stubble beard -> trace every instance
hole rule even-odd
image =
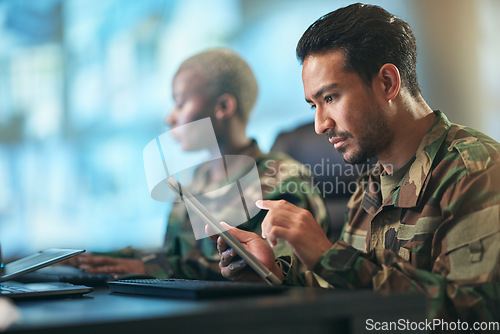
[[[368,112],[369,117],[363,118],[362,126],[366,131],[362,137],[356,138],[350,133],[341,134],[347,137],[354,140],[354,142],[351,146],[352,153],[348,155],[347,148],[343,146],[338,149],[338,152],[342,155],[345,162],[352,165],[357,164],[364,163],[369,159],[377,156],[381,152],[388,148],[393,137],[393,132],[388,125],[387,121],[383,118],[381,112],[374,113]]]

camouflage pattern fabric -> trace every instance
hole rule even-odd
[[[169,216],[163,252],[140,255],[149,274],[159,278],[168,278],[166,277],[196,279],[223,280],[219,267],[219,255],[216,248],[216,244],[207,237],[196,241],[184,202],[177,202],[173,206]],[[262,188],[262,199],[284,199],[300,207],[310,210],[326,232],[328,224],[326,216],[326,210],[319,194],[313,187],[312,175],[306,167],[284,154],[280,153],[265,156],[258,147],[254,140],[250,146],[238,154],[252,157],[256,162]],[[294,263],[299,260],[294,256],[290,247],[285,242],[280,242],[274,251],[285,274],[291,277],[299,276],[305,270],[303,265]],[[204,189],[208,190],[219,188],[218,184],[210,184],[208,180],[209,169],[202,166],[196,172],[192,183],[197,189],[193,192],[200,192]],[[260,211],[257,215],[238,228],[259,233],[261,232],[260,225],[267,211]],[[229,171],[230,178],[236,178],[243,172],[238,170]],[[231,209],[231,203],[225,203],[226,208]]]
[[[416,153],[415,160],[404,177],[383,203],[380,192],[380,176],[383,172],[382,166],[378,163],[371,172],[358,180],[358,189],[348,203],[348,218],[340,240],[322,256],[314,271],[334,287],[346,289],[370,288],[376,291],[395,292],[422,291],[428,295],[428,319],[438,318],[447,320],[490,321],[500,319],[500,157],[500,144],[483,134],[469,128],[450,123],[442,112],[436,111],[437,119],[424,138]]]

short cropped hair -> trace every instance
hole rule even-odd
[[[365,83],[370,87],[373,78],[384,64],[391,63],[397,67],[401,75],[402,85],[408,89],[412,96],[417,97],[421,92],[417,79],[416,68],[417,51],[416,46],[416,40],[410,27],[407,23],[378,6],[357,3],[336,10],[321,17],[307,29],[297,44],[296,55],[302,65],[307,56],[329,51],[343,50],[345,57],[344,69],[358,74]]]
[[[254,74],[247,62],[234,52],[228,49],[222,48],[215,48],[197,54],[185,60],[179,67],[178,72],[184,69],[191,68],[196,68],[205,79],[212,90],[215,97],[228,93],[234,96],[237,102],[237,108],[236,112],[244,122],[248,122],[249,117],[257,98],[258,92],[258,85]]]

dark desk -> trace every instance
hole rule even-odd
[[[367,319],[378,321],[396,321],[403,319],[422,322],[425,318],[425,300],[423,295],[399,295],[385,296],[365,291],[348,292],[316,289],[307,289],[297,288],[280,295],[201,301],[176,300],[120,294],[112,294],[107,290],[98,290],[82,298],[70,299],[16,302],[22,317],[20,322],[10,327],[7,333],[121,333],[239,333],[261,334],[266,333],[357,333],[366,332],[365,325]]]

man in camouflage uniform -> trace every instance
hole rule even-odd
[[[262,201],[258,206],[269,211],[262,225],[263,235],[273,245],[281,238],[290,244],[303,263],[333,287],[343,289],[369,288],[376,291],[395,292],[421,291],[428,295],[428,315],[430,319],[474,321],[499,321],[500,312],[500,144],[482,133],[450,122],[441,111],[432,111],[422,97],[416,79],[416,42],[409,26],[379,7],[355,4],[325,15],[308,28],[298,43],[297,54],[303,65],[302,76],[306,100],[315,110],[315,127],[318,134],[326,133],[347,162],[355,163],[374,155],[380,160],[372,171],[358,180],[358,188],[349,201],[347,220],[340,240],[333,244],[325,237],[310,214],[284,201]],[[238,239],[245,239],[247,247],[264,263],[269,263],[264,251],[269,246],[255,235],[233,228],[232,232]],[[223,241],[219,239],[218,246],[221,253],[221,272],[228,278],[239,277],[241,268],[230,267],[232,257]],[[299,280],[292,281],[287,277],[281,276],[286,284],[304,284]],[[269,268],[279,276],[281,272],[274,263]]]
[[[189,146],[195,133],[182,133],[182,126],[207,117],[211,118],[219,149],[223,157],[227,155],[249,157],[254,160],[259,174],[263,199],[284,199],[313,213],[323,230],[327,230],[326,210],[319,194],[313,187],[312,175],[306,167],[284,154],[265,155],[260,150],[256,141],[247,138],[245,130],[252,109],[257,97],[257,82],[252,71],[246,62],[234,52],[226,49],[212,49],[190,57],[181,64],[174,78],[172,87],[175,106],[165,121],[172,129],[176,129],[174,136],[183,149],[189,150]],[[196,240],[191,222],[183,201],[174,203],[168,219],[163,251],[149,253],[129,248],[113,253],[81,256],[72,261],[89,272],[98,273],[107,272],[115,274],[135,273],[146,274],[160,278],[168,277],[212,280],[223,279],[218,265],[219,255],[214,242],[207,238]],[[212,162],[207,162],[196,169],[190,188],[192,193],[201,194],[223,187],[227,179],[237,179],[245,175],[245,167],[238,167],[238,163],[227,166],[227,173]],[[291,247],[283,242],[275,250],[276,257],[280,257],[280,263],[287,269],[295,260]],[[260,225],[265,215],[264,210],[239,227],[249,231],[260,232]],[[234,203],[221,203],[220,211],[230,209]]]

